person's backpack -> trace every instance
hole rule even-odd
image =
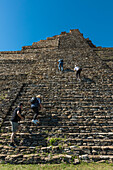
[[[60,63],[63,63],[63,59],[61,59],[57,61]]]
[[[36,97],[32,97],[31,102],[30,100],[31,104],[34,104],[36,101],[37,100]]]
[[[36,97],[32,97],[31,102],[31,108],[33,108],[37,107],[38,109],[39,105],[39,102]]]

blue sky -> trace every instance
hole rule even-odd
[[[59,35],[63,31],[69,32],[71,28],[72,29],[79,29],[83,34],[85,38],[89,38],[96,46],[109,47],[113,47],[113,0],[55,0],[0,0],[0,51],[12,51],[21,50],[23,46],[32,45],[32,43],[37,41],[46,39],[47,37],[51,37],[55,35]]]

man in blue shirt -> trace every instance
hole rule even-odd
[[[59,61],[58,59],[59,65],[58,64],[59,71],[63,71],[63,59],[60,59]]]
[[[32,98],[31,101],[31,108],[35,114],[34,114],[32,122],[36,124],[39,122],[37,119],[36,120],[38,113],[39,115],[39,110],[42,109],[41,98],[41,96],[39,95],[37,96]]]

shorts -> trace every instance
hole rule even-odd
[[[38,107],[35,107],[31,109],[33,110],[35,114],[38,114],[39,112],[39,108]]]
[[[13,121],[10,122],[12,126],[12,132],[16,132],[17,131],[19,126],[18,122],[11,122]]]

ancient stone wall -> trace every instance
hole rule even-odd
[[[33,43],[32,47],[35,48],[45,48],[58,47],[58,40],[60,39],[56,38],[57,39],[53,38],[47,38],[47,40],[42,40],[38,42],[34,43]]]
[[[98,48],[98,47],[93,50],[97,53],[97,54],[103,61],[107,63],[108,66],[112,69],[113,69],[113,48],[104,48],[100,47]]]

